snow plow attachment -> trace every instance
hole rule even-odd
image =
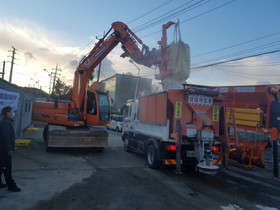
[[[265,148],[268,144],[269,140],[261,141],[252,141],[242,140],[238,140],[238,148],[230,148],[229,151],[229,158],[237,160],[240,162],[244,162],[246,164],[245,167],[257,167],[255,166],[265,167],[264,152]]]

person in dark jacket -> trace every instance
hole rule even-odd
[[[0,188],[8,187],[7,191],[17,192],[21,191],[21,189],[17,187],[17,186],[12,177],[12,151],[14,150],[15,146],[15,134],[14,129],[12,124],[13,120],[12,118],[13,118],[15,114],[10,106],[8,106],[3,108],[1,113],[4,117],[0,122],[0,182]],[[5,178],[6,184],[3,184],[1,180],[1,174],[3,173]]]

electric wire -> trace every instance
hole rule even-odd
[[[242,75],[246,75],[251,76],[249,75],[254,76],[269,77],[280,77],[280,74],[269,75],[267,74],[260,74],[252,73],[238,72],[230,70],[226,70],[224,69],[223,71],[229,72]],[[216,66],[213,67],[221,70],[221,68]]]
[[[141,15],[126,23],[127,24],[129,24],[147,15],[151,13],[164,6],[174,0],[171,0],[167,2],[162,4],[159,6],[158,6],[155,8]]]
[[[234,2],[235,1],[237,0],[233,0],[231,1],[219,6],[207,11],[193,17],[186,20],[180,22],[180,24],[182,24],[189,21],[201,16],[214,11],[215,10],[223,7],[229,4]],[[159,31],[154,32],[142,37],[143,38],[156,34],[161,32],[161,30],[157,30]]]
[[[79,56],[83,53],[82,52],[87,50],[88,51],[91,46],[90,46],[94,40],[92,39],[86,46],[81,49],[78,53],[74,55],[68,60],[61,65],[62,67],[67,69],[68,68],[74,67],[74,64],[69,64],[66,66],[62,66],[64,65],[70,61],[72,60],[70,59],[81,57]],[[171,0],[167,2],[162,4],[159,6],[151,10],[128,22],[129,23],[131,23],[143,17],[160,8],[164,6],[174,0]],[[88,49],[85,49],[86,48]]]
[[[176,16],[178,17],[179,16],[198,7],[198,6],[202,6],[204,4],[208,3],[210,0],[207,1],[201,0],[191,5],[184,8],[181,8],[186,5],[194,1],[192,0],[172,10],[165,14],[153,19],[153,20],[143,24],[133,29],[136,33],[144,30],[155,26],[163,22]],[[177,11],[176,10],[180,9],[181,10]],[[172,13],[171,12],[175,11]],[[169,14],[170,12],[171,14]]]
[[[194,58],[205,55],[210,54],[216,52],[217,52],[228,49],[242,45],[257,41],[273,36],[280,34],[280,32],[277,32],[275,33],[261,37],[251,40],[240,43],[226,47],[219,49],[204,53],[197,55],[191,57]]]
[[[259,50],[261,50],[272,47],[276,47],[279,45],[280,46],[280,40],[273,42],[263,45],[255,47],[245,50],[241,51],[226,55],[214,58],[215,59],[212,59],[200,62],[200,63],[204,63],[216,61],[218,60],[231,58],[235,56],[240,56],[248,53],[259,52]],[[199,65],[195,63],[195,64],[192,65],[194,66]],[[275,48],[274,49],[269,49],[271,50],[275,50]],[[276,49],[280,48],[279,47],[277,48]]]
[[[256,57],[269,54],[280,52],[280,49],[276,49],[278,50],[268,51],[270,52],[265,52],[257,54],[246,56],[239,58],[223,61],[218,62],[204,65],[199,66],[191,67],[191,69],[196,69],[209,67],[214,66],[221,64],[227,63],[230,62],[242,60],[247,58]]]
[[[85,49],[85,47],[86,47],[93,42],[93,40],[85,46],[81,51],[72,57],[73,58],[74,57],[78,57],[78,56],[83,49]],[[64,61],[63,65],[68,62],[69,62],[69,60],[65,62]],[[199,3],[204,1],[205,0],[201,0],[200,2],[199,0]],[[145,30],[143,29],[138,31],[138,32],[143,31],[141,30]],[[146,13],[146,14],[150,13],[150,11]],[[177,7],[176,9],[180,8],[181,7]],[[69,66],[65,66],[68,68],[69,68]],[[206,3],[210,1],[211,0],[207,1]],[[148,29],[147,26],[145,29]],[[194,0],[189,1],[191,2]],[[163,19],[162,22],[164,21]],[[186,4],[188,4],[187,2]],[[184,3],[183,5],[185,5]],[[159,7],[161,7],[160,5]],[[159,22],[158,24],[160,24]]]
[[[222,69],[218,67],[213,67],[227,74],[234,76],[243,78],[253,80],[263,80],[263,78],[257,78],[251,77],[247,77],[243,75],[240,75],[229,72]],[[280,80],[280,76],[279,79],[271,79],[269,80],[275,81],[279,81]]]

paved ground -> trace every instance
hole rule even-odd
[[[91,156],[105,156],[109,152],[108,149],[103,150],[105,155],[98,153],[93,153],[90,151],[86,151],[68,150],[49,153],[45,152],[45,145],[42,136],[43,129],[41,126],[37,132],[25,132],[23,138],[26,139],[31,139],[31,144],[26,147],[17,147],[13,154],[13,177],[17,184],[23,190],[19,193],[8,192],[6,189],[0,189],[0,209],[26,209],[37,203],[40,200],[48,199],[57,193],[59,193],[76,183],[82,182],[83,179],[91,176],[96,170],[94,165],[90,164],[86,157]],[[109,143],[111,149],[122,147],[122,142],[118,136],[111,135]]]
[[[183,175],[177,175],[170,169],[151,170],[147,167],[145,159],[141,156],[134,153],[127,153],[122,148],[123,144],[120,138],[120,134],[109,130],[109,148],[104,149],[103,153],[93,153],[89,151],[63,150],[47,153],[42,138],[42,128],[37,132],[26,132],[24,137],[32,139],[30,146],[26,147],[18,147],[13,156],[14,178],[22,191],[18,193],[9,192],[5,189],[0,189],[0,209],[7,210],[15,209],[44,210],[80,209],[84,210],[91,209],[129,209],[138,210],[151,209],[168,210],[172,209],[205,210],[245,210],[249,209],[264,210],[275,210],[280,209],[280,180],[272,177],[272,171],[260,168],[253,171],[246,171],[236,162],[232,161],[229,170],[220,170],[217,175],[211,176],[188,172]]]

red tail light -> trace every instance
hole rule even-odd
[[[176,151],[176,145],[168,145],[166,149],[170,151]]]
[[[219,147],[217,146],[212,146],[212,151],[216,152],[219,151]]]

